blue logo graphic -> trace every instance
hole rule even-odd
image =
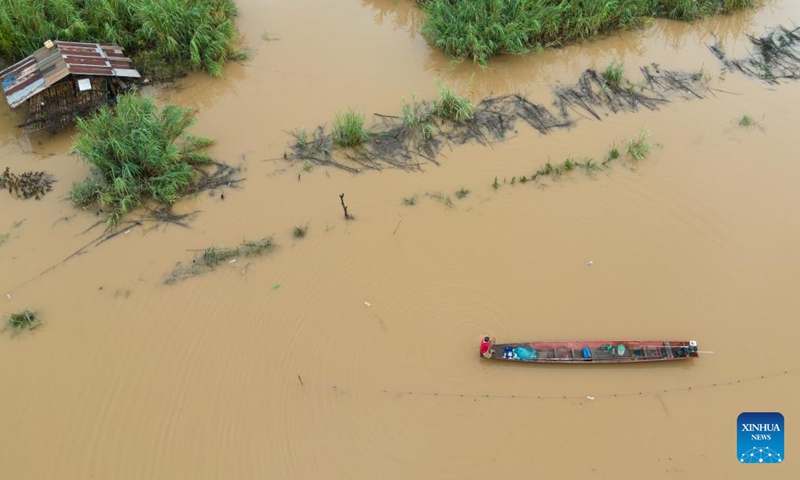
[[[737,420],[737,447],[738,459],[740,463],[782,463],[784,459],[784,418],[782,414],[775,412],[745,412],[740,414]]]

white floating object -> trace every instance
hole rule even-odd
[[[131,231],[131,229],[129,229],[125,231],[124,234],[126,235],[130,233]]]
[[[10,293],[6,293],[8,294],[6,296],[8,300],[11,300],[12,298]]]
[[[230,264],[232,264],[236,262],[238,260],[234,258],[235,259],[230,260],[229,263]]]
[[[587,265],[591,265],[593,264],[593,260],[588,260],[586,263]]]
[[[369,306],[367,307],[371,306],[370,302],[366,301],[364,301],[364,305]]]
[[[586,398],[589,400],[595,400],[595,397],[594,396],[590,396],[588,394]]]

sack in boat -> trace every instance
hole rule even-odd
[[[514,349],[514,355],[518,358],[522,360],[528,360],[537,358],[538,355],[536,350],[532,348],[524,346],[519,346]]]

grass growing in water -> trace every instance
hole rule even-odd
[[[640,160],[646,158],[652,147],[648,140],[650,133],[643,129],[637,138],[629,140],[627,147],[627,152],[633,159]]]
[[[114,43],[123,47],[139,69],[153,78],[169,77],[186,70],[204,70],[215,76],[221,75],[222,67],[227,60],[243,58],[244,54],[236,46],[237,33],[234,20],[238,13],[233,0],[0,0],[0,57],[15,61],[30,55],[48,39],[81,42]]]
[[[16,333],[17,333],[25,329],[32,330],[43,323],[39,318],[37,313],[29,309],[26,309],[19,312],[12,313],[8,318],[7,323],[5,328],[11,328]]]
[[[582,168],[586,173],[591,175],[594,172],[603,168],[609,168],[608,164],[612,161],[620,158],[620,153],[616,146],[612,146],[605,159],[599,163],[592,157],[586,157],[581,160],[576,157],[568,157],[559,163],[554,163],[549,160],[531,175],[524,175],[512,177],[510,184],[533,182],[537,180],[546,177],[556,179],[571,172]],[[629,142],[628,147],[628,152],[633,159],[640,160],[646,157],[652,147],[647,140],[649,137],[649,133],[643,129],[637,138]],[[498,189],[500,185],[496,176],[491,187]]]
[[[748,115],[745,115],[740,118],[739,122],[738,122],[740,126],[746,127],[751,126],[756,124],[756,120],[752,117]]]
[[[233,260],[241,256],[248,257],[264,255],[272,252],[277,246],[271,237],[266,237],[260,240],[249,240],[242,242],[239,246],[232,248],[211,246],[202,251],[202,254],[192,260],[192,264],[188,267],[178,264],[166,279],[164,283],[171,284],[179,280],[199,275],[215,269],[220,264],[225,262],[232,263]]]
[[[624,65],[620,60],[619,64],[615,59],[614,61],[606,67],[606,69],[602,72],[602,76],[606,82],[616,87],[620,87],[621,84],[624,79],[623,72],[624,74]]]
[[[427,196],[443,204],[449,208],[453,208],[454,206],[453,202],[450,196],[444,194],[440,192],[434,192],[432,193],[427,193]]]
[[[531,0],[417,0],[424,12],[422,33],[448,54],[458,58],[467,58],[484,65],[491,56],[504,53],[523,54],[546,47],[557,46],[572,42],[592,39],[599,35],[615,30],[633,28],[656,16],[685,20],[691,20],[719,12],[726,13],[753,5],[754,0],[639,0],[617,1]]]
[[[305,237],[306,233],[307,233],[308,227],[306,226],[295,226],[293,232],[293,237],[299,239]]]
[[[457,95],[449,86],[441,84],[439,88],[439,98],[436,105],[436,111],[438,116],[449,119],[456,122],[461,122],[472,119],[475,106],[465,97]]]
[[[211,158],[201,150],[213,143],[212,139],[192,136],[185,130],[195,123],[194,111],[167,104],[159,111],[152,99],[134,93],[120,96],[115,111],[105,106],[88,119],[77,119],[78,134],[72,150],[93,167],[90,176],[72,189],[71,198],[77,206],[86,206],[97,203],[109,212],[108,224],[115,224],[127,213],[140,205],[147,199],[152,199],[162,204],[171,205],[190,190],[196,177],[195,165],[211,163]]]
[[[364,115],[352,109],[348,109],[344,114],[337,114],[333,122],[332,133],[334,143],[341,147],[354,147],[360,145],[369,138],[364,128]]]
[[[459,189],[461,190],[456,191],[455,195],[459,200],[465,198],[470,192],[470,191],[464,188]]]
[[[429,140],[432,136],[434,127],[433,122],[433,114],[427,102],[416,101],[416,95],[412,95],[412,103],[403,102],[403,123],[409,133],[418,134],[425,140]]]

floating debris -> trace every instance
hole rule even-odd
[[[406,170],[422,170],[420,159],[438,165],[437,158],[446,145],[462,145],[470,142],[486,145],[507,139],[511,132],[517,133],[517,123],[521,120],[542,134],[547,134],[555,129],[571,128],[576,120],[570,116],[571,111],[583,111],[600,121],[603,110],[615,113],[636,111],[641,107],[654,110],[678,96],[688,99],[701,99],[708,89],[706,76],[699,72],[686,72],[661,69],[659,65],[653,64],[640,69],[644,78],[641,83],[635,84],[626,79],[613,82],[607,81],[601,73],[592,69],[586,70],[575,85],[556,87],[554,105],[557,109],[557,113],[518,94],[489,97],[478,103],[468,117],[457,120],[441,115],[436,102],[416,101],[404,107],[402,116],[375,114],[377,121],[363,143],[353,148],[341,149],[335,145],[332,134],[326,132],[324,126],[318,127],[309,135],[304,128],[290,133],[295,140],[284,154],[285,159],[336,167],[355,174],[368,169],[396,168]]]
[[[661,105],[668,103],[672,96],[679,95],[687,99],[700,99],[704,98],[699,92],[704,92],[707,88],[703,74],[661,69],[657,63],[639,68],[645,80],[637,85],[626,79],[627,87],[623,88],[621,83],[607,81],[603,75],[592,69],[586,70],[575,85],[565,87],[561,86],[556,88],[556,98],[554,103],[563,117],[568,117],[570,109],[580,109],[588,113],[597,120],[601,120],[600,110],[608,110],[614,113],[638,111],[640,106],[654,111]]]
[[[758,78],[772,84],[777,84],[779,79],[800,79],[800,57],[798,50],[800,46],[800,27],[790,30],[782,26],[778,26],[761,37],[748,36],[754,49],[749,57],[738,59],[729,58],[718,41],[708,47],[712,52],[725,66],[730,71],[737,71],[749,76]]]
[[[52,186],[54,179],[48,174],[44,172],[25,172],[19,175],[13,174],[7,166],[0,178],[0,188],[7,189],[9,193],[19,198],[28,199],[32,197],[39,201],[47,192],[52,191]]]
[[[268,254],[273,251],[276,245],[271,237],[267,237],[260,240],[253,240],[245,241],[235,248],[211,246],[202,251],[202,254],[193,259],[191,265],[185,266],[179,263],[167,277],[163,283],[171,284],[183,279],[200,275],[213,270],[221,263],[226,262],[229,264],[233,264],[239,256],[248,257]]]

